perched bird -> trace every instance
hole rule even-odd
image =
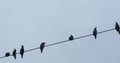
[[[21,58],[23,58],[24,52],[24,46],[22,44],[20,51]]]
[[[96,40],[97,36],[97,27],[95,27],[93,31],[93,35],[95,38]]]
[[[14,52],[13,50],[12,54],[15,60],[16,58],[16,49],[14,49]]]
[[[9,54],[11,53],[7,52],[5,53],[5,57],[7,57],[11,55]]]
[[[116,21],[115,27],[116,31],[120,34],[120,28],[118,23]]]
[[[71,36],[67,39],[70,40],[74,40],[74,39],[73,35],[69,35]]]
[[[43,41],[40,45],[40,47],[41,53],[42,53],[46,43],[44,42]]]

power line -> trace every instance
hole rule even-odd
[[[56,42],[51,44],[45,45],[45,47],[47,47],[59,44],[71,41],[72,40],[63,40],[65,41]],[[86,35],[74,38],[74,40],[75,40],[87,37],[92,36],[94,34],[90,34]],[[113,29],[110,29],[98,32],[97,34],[99,34],[111,31],[115,30],[115,28],[111,28]],[[25,52],[29,52],[35,50],[40,49],[40,47],[36,47],[36,48],[29,49],[24,51]],[[7,56],[3,56],[1,57],[0,58],[1,59],[6,57]],[[15,54],[20,54],[20,52],[19,52]],[[14,56],[12,54],[9,56]]]

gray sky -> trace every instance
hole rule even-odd
[[[76,37],[92,33],[93,29],[93,28],[97,26],[98,30],[99,31],[100,31],[113,28],[116,21],[120,24],[120,0],[0,0],[0,56],[3,56],[5,52],[10,51],[12,52],[14,48],[16,48],[18,52],[22,44],[25,46],[25,49],[31,49],[29,48],[39,47],[40,43],[44,41],[48,44],[49,44],[63,40],[65,40],[70,36],[68,35],[72,34]],[[23,60],[22,58],[21,60],[20,55],[17,55],[17,61],[16,59],[15,61],[13,57],[5,58],[0,60],[1,63],[52,63],[120,63],[120,50],[119,52],[120,46],[120,38],[119,40],[120,36],[116,31],[113,31],[98,35],[98,37],[95,41],[94,37],[89,37],[73,41],[74,42],[65,43],[49,47],[44,49],[44,51],[41,55],[40,50],[37,50],[25,53]]]

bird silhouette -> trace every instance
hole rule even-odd
[[[16,58],[16,49],[14,49],[14,52],[13,50],[12,54],[15,60]]]
[[[46,43],[44,42],[43,41],[40,45],[40,47],[41,53],[42,53]]]
[[[74,40],[74,39],[73,35],[69,35],[71,36],[67,39],[70,40]]]
[[[24,52],[24,46],[22,44],[20,51],[21,58],[23,58]]]
[[[7,57],[11,55],[9,54],[11,53],[7,52],[5,53],[5,57]]]
[[[95,27],[93,31],[93,35],[95,38],[96,40],[97,36],[97,27]]]
[[[116,21],[115,27],[116,31],[120,34],[120,27],[118,23]]]

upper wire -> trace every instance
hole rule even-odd
[[[71,41],[72,40],[64,40],[62,41],[57,42],[50,44],[44,46],[46,47],[53,46],[59,44]],[[80,36],[73,39],[75,40],[87,37],[94,35],[92,34],[86,34],[88,35]],[[113,29],[110,29],[98,32],[97,34],[99,34],[111,31],[115,30],[115,28],[111,28]],[[40,47],[36,47],[36,48],[29,49],[24,51],[25,52],[29,52],[35,50],[40,49]],[[5,58],[7,57],[5,56],[1,56],[0,59]],[[20,54],[20,52],[19,52],[15,54]],[[11,53],[10,56],[13,56]]]

